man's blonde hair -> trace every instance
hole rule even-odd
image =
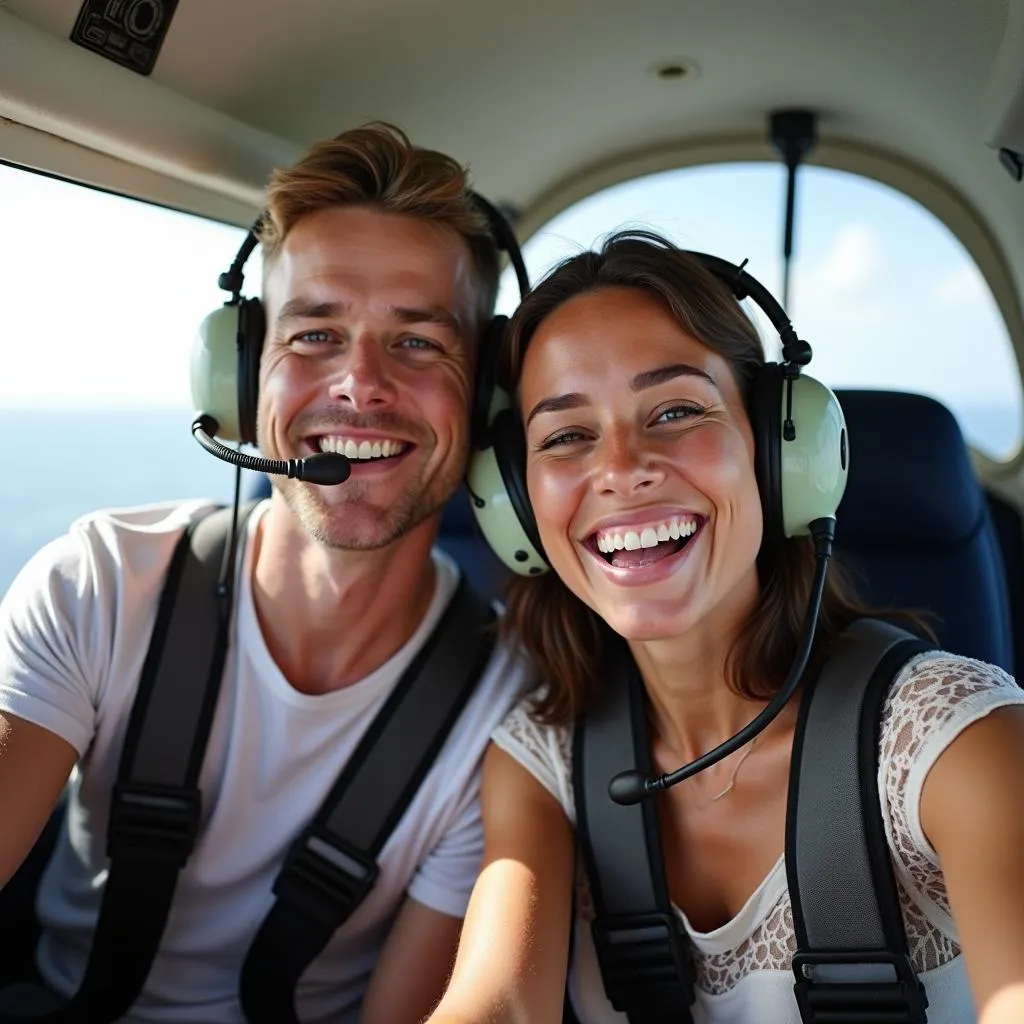
[[[386,212],[416,217],[451,228],[468,244],[476,279],[478,327],[492,317],[498,286],[499,267],[497,249],[486,214],[474,202],[465,167],[443,153],[414,146],[401,128],[382,122],[371,122],[330,139],[315,143],[294,166],[275,170],[268,185],[264,215],[259,233],[265,268],[273,263],[293,226],[304,216],[335,206],[364,205]]]

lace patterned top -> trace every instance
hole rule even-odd
[[[948,654],[931,652],[910,660],[893,684],[883,712],[878,780],[882,808],[912,960],[929,997],[928,1024],[963,1024],[976,1018],[938,859],[923,832],[918,811],[924,778],[940,754],[962,730],[997,707],[1024,703],[1024,693],[1010,676],[995,666]],[[697,932],[677,908],[693,946],[697,983],[694,1024],[801,1024],[793,992],[792,958],[795,939],[784,861],[781,857],[735,918],[713,932]],[[543,727],[532,718],[528,698],[512,710],[493,736],[496,743],[527,768],[558,800],[571,822],[575,820],[570,759],[572,742],[571,728]],[[581,1024],[625,1024],[626,1018],[611,1007],[604,994],[587,922],[593,913],[583,872],[577,872],[577,923],[569,990]]]

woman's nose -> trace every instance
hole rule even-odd
[[[597,454],[597,470],[595,474],[595,485],[599,491],[627,495],[655,486],[663,479],[664,474],[652,456],[636,438],[625,434],[618,434],[607,438],[599,443]]]

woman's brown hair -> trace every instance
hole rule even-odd
[[[632,231],[612,235],[599,250],[582,253],[563,261],[525,299],[511,320],[503,345],[499,373],[504,386],[514,393],[520,378],[525,352],[540,323],[570,298],[606,287],[637,288],[662,300],[683,329],[728,362],[749,410],[754,380],[766,357],[758,332],[724,283],[695,259],[652,232]],[[601,678],[602,654],[609,628],[551,572],[538,578],[516,577],[509,584],[503,629],[528,651],[540,672],[536,716],[551,724],[567,724],[581,712]],[[731,650],[726,669],[728,683],[739,693],[752,699],[768,699],[780,689],[795,659],[817,565],[811,537],[777,538],[765,536],[758,557],[760,600]],[[851,622],[868,614],[833,559],[824,589],[815,643],[808,671],[814,671],[832,640]]]

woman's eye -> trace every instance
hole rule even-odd
[[[686,403],[673,406],[662,411],[657,417],[655,422],[671,422],[693,417],[698,416],[706,412],[705,408],[695,403]]]
[[[569,430],[559,433],[544,440],[537,445],[537,450],[542,451],[577,442],[583,439],[582,432]]]

